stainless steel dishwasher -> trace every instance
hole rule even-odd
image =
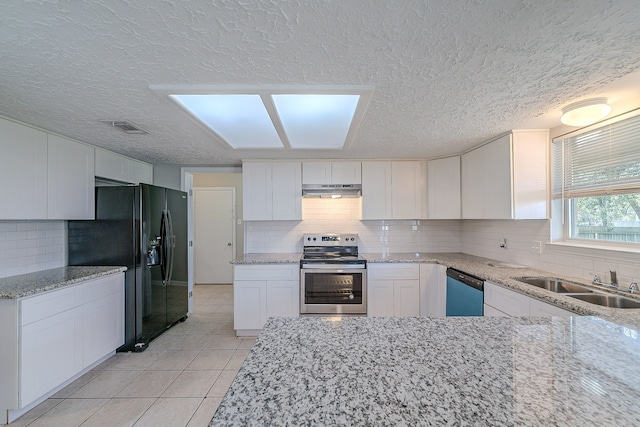
[[[480,279],[454,269],[448,268],[446,274],[447,274],[446,297],[446,316],[483,316],[484,296],[484,281]]]

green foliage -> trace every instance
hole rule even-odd
[[[575,215],[577,227],[586,226],[593,226],[606,227],[613,230],[616,221],[638,221],[640,217],[640,194],[625,194],[623,195],[602,196],[581,198],[575,200],[576,216]]]

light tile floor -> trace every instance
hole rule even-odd
[[[191,427],[208,425],[218,406],[253,344],[256,338],[236,338],[233,328],[233,285],[195,285],[194,290],[194,312],[185,322],[175,325],[151,343],[143,353],[118,353],[9,425],[9,427],[72,426],[134,426],[138,427],[149,426]]]

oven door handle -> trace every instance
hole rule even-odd
[[[341,272],[346,271],[350,272],[359,271],[366,271],[366,267],[359,265],[353,265],[323,264],[314,264],[312,265],[302,265],[301,269],[306,272],[326,272],[326,270],[332,270],[336,272]]]

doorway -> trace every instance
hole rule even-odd
[[[195,284],[230,284],[233,280],[233,269],[230,263],[235,256],[235,205],[236,193],[234,187],[196,187],[194,191],[194,280]]]

